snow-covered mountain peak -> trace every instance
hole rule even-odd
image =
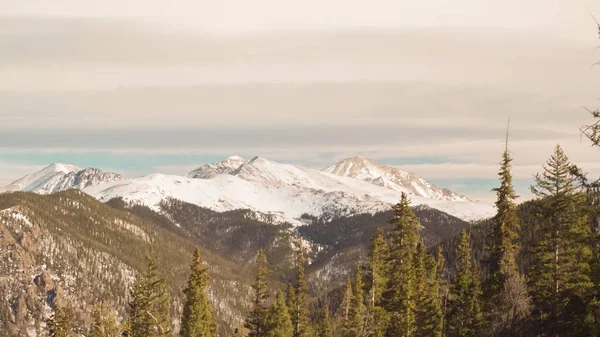
[[[42,194],[48,194],[74,188],[81,189],[91,186],[108,182],[118,181],[124,179],[121,175],[110,172],[104,172],[98,169],[92,168],[81,169],[73,165],[56,163],[46,167],[39,171],[21,178],[0,190],[0,192],[17,191],[27,191]]]
[[[468,200],[467,198],[444,188],[439,188],[423,178],[413,173],[405,171],[395,167],[383,165],[364,157],[351,157],[343,160],[323,170],[325,172],[341,176],[355,178],[376,185],[388,188],[393,190],[407,192],[410,194],[430,199],[446,200],[451,201],[464,201]]]
[[[56,172],[54,173],[60,172],[64,173],[77,172],[81,170],[81,169],[73,165],[66,164],[60,163],[54,163],[41,170],[40,172]]]
[[[226,159],[220,162],[211,164],[206,164],[199,167],[188,173],[187,177],[191,178],[202,179],[210,179],[218,175],[223,174],[230,174],[237,169],[242,165],[246,163],[246,161],[244,158],[237,156],[231,156]]]

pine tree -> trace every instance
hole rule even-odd
[[[447,305],[450,290],[449,287],[448,281],[445,276],[445,264],[446,260],[443,254],[443,248],[439,247],[437,251],[435,262],[436,264],[435,272],[436,276],[435,277],[438,294],[437,298],[440,308],[437,319],[437,326],[434,330],[434,336],[445,336],[446,327]]]
[[[534,319],[537,324],[536,329],[544,336],[565,336],[569,335],[586,336],[590,334],[591,326],[586,320],[590,314],[590,298],[593,291],[593,284],[591,280],[591,265],[592,253],[589,245],[590,231],[584,209],[584,196],[577,191],[576,178],[571,172],[572,166],[561,147],[557,145],[552,156],[543,167],[544,173],[535,175],[535,184],[531,191],[537,196],[540,204],[538,212],[540,238],[532,256],[529,287],[535,306]]]
[[[286,289],[286,305],[292,321],[292,325],[295,327],[296,326],[297,312],[296,295],[296,291],[294,287],[291,283],[288,283],[288,285]]]
[[[439,296],[439,282],[437,278],[437,265],[435,259],[426,253],[423,243],[419,243],[415,254],[414,261],[416,279],[415,300],[415,319],[416,325],[415,336],[429,337],[434,336],[441,336],[443,323],[442,316],[441,300]]]
[[[364,321],[365,309],[362,276],[360,267],[357,267],[354,278],[354,281],[351,287],[351,295],[350,306],[348,310],[348,318],[345,325],[344,332],[344,337],[359,337],[363,335],[364,329]]]
[[[310,331],[310,321],[308,303],[308,286],[305,279],[305,261],[304,252],[300,240],[297,245],[298,246],[296,266],[296,288],[295,286],[296,310],[294,311],[295,317],[293,318],[294,328],[294,337],[309,337]]]
[[[512,159],[508,150],[508,133],[505,151],[502,157],[501,167],[498,175],[500,179],[500,187],[493,189],[498,194],[496,203],[497,213],[494,219],[494,225],[492,233],[492,243],[490,247],[490,271],[486,287],[486,300],[488,319],[493,334],[497,336],[507,335],[512,336],[518,335],[518,331],[523,322],[529,316],[530,304],[524,277],[520,273],[516,260],[519,249],[519,239],[520,221],[517,214],[516,195],[512,181],[511,165]]]
[[[103,303],[94,308],[92,315],[92,325],[91,325],[89,337],[120,337],[123,333],[123,329],[117,321],[116,313],[114,310],[110,310],[110,308]]]
[[[267,334],[268,337],[293,337],[293,327],[286,303],[285,295],[281,291],[277,293],[276,301],[273,304],[270,311],[269,320],[269,330]]]
[[[318,326],[317,331],[317,337],[333,337],[333,330],[330,317],[329,308],[326,303],[325,306],[322,308]]]
[[[73,336],[72,325],[72,318],[70,310],[66,309],[59,305],[55,301],[54,311],[53,315],[47,320],[47,325],[49,337],[69,337]]]
[[[353,291],[352,284],[350,278],[348,278],[346,283],[344,295],[341,305],[341,311],[340,315],[344,326],[348,325],[350,312],[352,304]]]
[[[476,336],[480,333],[482,317],[480,300],[481,292],[478,271],[472,264],[472,257],[469,234],[464,229],[461,234],[461,241],[456,254],[456,262],[457,274],[456,279],[451,286],[451,291],[449,299],[449,306],[447,322],[448,326],[448,336],[453,337],[469,337]]]
[[[391,221],[392,229],[390,233],[392,242],[390,249],[390,273],[386,288],[383,295],[385,306],[391,317],[387,337],[409,337],[414,335],[415,327],[415,304],[414,300],[415,286],[415,272],[413,262],[413,257],[419,238],[420,222],[410,207],[410,202],[407,196],[403,193],[400,202],[393,207],[394,215]]]
[[[384,336],[387,330],[390,318],[388,313],[382,306],[382,296],[388,281],[387,272],[388,274],[389,248],[384,238],[382,229],[378,227],[376,236],[371,238],[371,242],[367,264],[366,282],[369,286],[368,291],[367,311],[368,311],[366,326],[366,331],[369,336],[380,337]]]
[[[152,337],[169,336],[171,332],[170,309],[170,298],[167,292],[165,281],[159,272],[157,258],[152,250],[146,258],[147,262],[147,268],[144,272],[139,274],[135,282],[130,305],[130,329],[131,337]]]
[[[216,336],[216,325],[213,316],[210,302],[207,297],[206,290],[209,283],[209,278],[207,270],[203,262],[199,248],[196,248],[190,267],[191,272],[188,281],[187,287],[184,291],[186,299],[184,303],[180,332],[180,336],[185,337],[211,337]]]
[[[268,332],[268,320],[269,312],[267,304],[268,296],[268,289],[267,278],[269,271],[267,267],[267,260],[265,251],[260,248],[257,259],[258,269],[255,284],[253,285],[254,293],[253,308],[246,322],[245,326],[249,331],[248,337],[266,337]]]

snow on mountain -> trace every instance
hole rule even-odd
[[[331,173],[303,167],[275,162],[259,157],[247,161],[239,157],[231,157],[220,163],[205,165],[189,173],[187,177],[173,175],[155,174],[137,178],[124,180],[120,175],[92,169],[81,170],[77,167],[61,164],[54,164],[38,172],[20,179],[0,191],[30,191],[42,194],[57,192],[70,188],[80,189],[102,201],[117,197],[136,202],[158,209],[160,201],[170,197],[218,211],[225,211],[237,209],[249,209],[261,213],[274,215],[276,219],[300,225],[300,216],[304,213],[327,217],[339,216],[388,210],[392,204],[398,202],[402,192],[410,192],[413,206],[426,205],[465,220],[474,220],[491,216],[494,212],[492,205],[476,203],[463,198],[431,198],[436,194],[416,194],[406,189],[389,187],[358,178]],[[428,191],[437,191],[429,187]]]
[[[355,157],[345,159],[323,170],[325,172],[341,176],[355,178],[376,185],[430,199],[453,201],[468,201],[467,198],[444,188],[440,188],[415,174],[390,166],[382,165],[364,157]]]
[[[25,191],[34,192],[40,194],[47,194],[61,191],[69,189],[83,189],[87,187],[104,183],[121,180],[124,178],[121,175],[110,172],[104,172],[98,169],[92,168],[81,169],[76,166],[58,163],[55,163],[35,173],[26,176],[0,189],[0,192],[19,191]]]
[[[209,164],[203,165],[187,174],[187,177],[191,178],[204,179],[210,179],[220,174],[229,174],[237,169],[247,161],[239,156],[232,156],[219,163]]]

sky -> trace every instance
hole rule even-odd
[[[593,122],[585,108],[594,109],[599,105],[600,68],[591,65],[600,59],[598,28],[590,13],[600,14],[598,1],[570,0],[438,0],[406,1],[313,0],[297,1],[267,0],[176,1],[140,0],[0,0],[0,186],[54,162],[64,162],[83,167],[96,167],[133,177],[154,172],[184,174],[199,165],[237,155],[249,158],[258,155],[269,159],[321,169],[347,157],[361,155],[414,172],[474,199],[492,200],[508,119],[510,123],[509,147],[514,159],[515,184],[523,199],[529,198],[529,184],[558,143],[572,160],[593,177],[600,176],[600,152],[580,136],[579,126]]]

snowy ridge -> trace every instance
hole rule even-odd
[[[58,163],[55,163],[37,172],[22,178],[1,189],[0,192],[21,191],[26,191],[41,194],[48,194],[63,191],[69,189],[83,189],[87,187],[104,183],[121,180],[124,178],[121,175],[110,172],[103,172],[98,169],[92,168],[87,168],[82,170],[76,166]]]
[[[239,156],[232,156],[219,163],[209,164],[203,165],[187,174],[187,177],[191,178],[206,179],[210,179],[220,174],[229,174],[237,169],[247,161]]]
[[[301,225],[300,217],[303,213],[328,217],[377,212],[387,210],[400,199],[402,192],[410,194],[413,206],[426,205],[465,220],[475,220],[491,216],[494,212],[493,206],[474,202],[458,197],[436,198],[433,192],[425,195],[400,186],[396,183],[393,187],[358,178],[331,173],[299,166],[279,163],[259,157],[255,157],[247,161],[239,157],[231,157],[220,163],[204,165],[184,176],[157,174],[131,179],[125,179],[113,173],[106,173],[93,169],[80,170],[70,166],[51,166],[37,173],[23,178],[4,189],[32,191],[38,193],[51,193],[70,188],[80,189],[103,202],[119,196],[127,201],[137,202],[158,210],[160,202],[167,198],[173,198],[218,211],[246,209],[274,216],[276,220],[289,222],[295,225]],[[349,166],[347,175],[351,175],[353,166]],[[437,191],[425,185],[429,191]]]
[[[420,196],[425,198],[452,201],[469,201],[466,197],[457,194],[447,189],[437,187],[428,181],[415,174],[390,166],[385,166],[363,157],[354,157],[345,159],[323,170],[325,172],[357,179],[394,190],[398,191],[402,191],[412,195]]]

